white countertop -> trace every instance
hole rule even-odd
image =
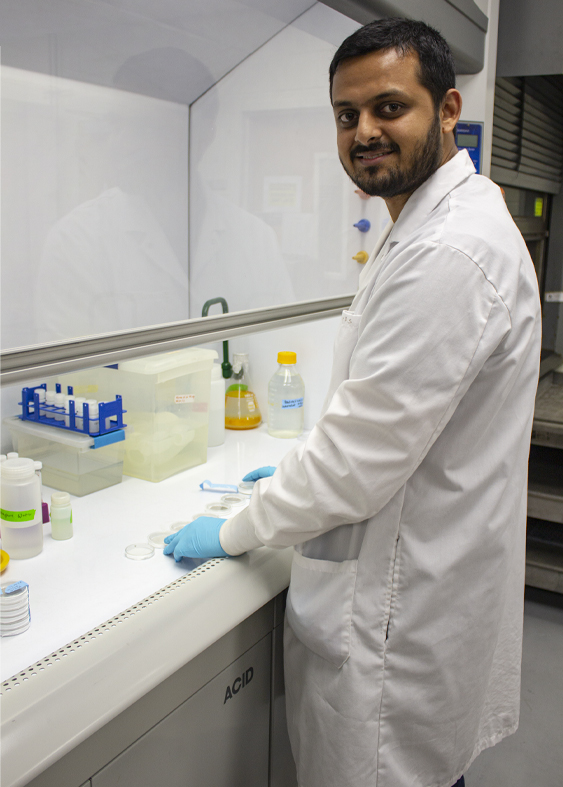
[[[275,465],[298,441],[272,439],[263,426],[244,432],[227,432],[225,446],[208,450],[208,462],[157,484],[124,476],[123,483],[81,498],[72,497],[74,537],[67,541],[52,541],[46,524],[44,551],[32,560],[11,561],[1,580],[25,580],[30,586],[31,629],[17,637],[1,639],[3,692],[2,707],[3,785],[13,787],[24,784],[278,594],[288,585],[292,550],[271,550],[264,547],[241,557],[210,561],[209,570],[196,569],[203,561],[176,563],[157,549],[152,559],[132,562],[123,555],[127,544],[146,541],[148,534],[188,518],[220,495],[199,490],[202,480],[235,484],[249,471],[263,465]],[[134,614],[105,627],[100,625],[177,580],[182,580],[151,604],[137,608]],[[62,658],[44,658],[100,626],[102,635],[90,637],[86,647],[72,644]],[[153,625],[159,637],[150,636]],[[44,499],[50,499],[50,490],[45,490]],[[150,649],[157,649],[152,659]],[[177,626],[180,617],[185,625]]]

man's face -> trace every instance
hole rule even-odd
[[[398,195],[408,195],[421,185],[442,163],[442,138],[440,120],[429,91],[420,84],[418,76],[418,55],[410,53],[403,56],[392,50],[381,50],[369,54],[343,60],[339,65],[333,79],[332,100],[337,129],[337,141],[339,156],[344,168],[355,184],[369,195],[390,199]]]

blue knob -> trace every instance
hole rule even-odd
[[[364,233],[369,231],[371,227],[371,224],[369,220],[365,219],[361,219],[361,220],[354,224],[353,226],[359,230],[359,231]]]

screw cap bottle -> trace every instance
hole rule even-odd
[[[305,390],[303,381],[296,369],[296,352],[279,352],[278,357],[278,369],[270,380],[268,387],[268,431],[271,436],[282,438],[294,438],[303,432],[304,408],[304,396]]]

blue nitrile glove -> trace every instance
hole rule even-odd
[[[207,517],[203,516],[196,519],[186,525],[178,532],[164,538],[165,544],[164,555],[173,555],[176,562],[180,562],[183,557],[196,558],[229,557],[220,545],[219,533],[221,526],[226,520],[214,517]]]
[[[245,475],[242,480],[246,482],[249,481],[256,481],[262,478],[269,477],[273,475],[276,468],[272,466],[265,466],[257,469]]]

